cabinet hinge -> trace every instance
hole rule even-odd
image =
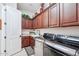
[[[6,25],[8,23],[5,22],[4,24]]]
[[[7,9],[4,9],[4,11],[7,11]]]
[[[3,51],[6,52],[6,50]]]
[[[6,39],[6,36],[3,37]]]
[[[21,38],[21,35],[20,36]]]

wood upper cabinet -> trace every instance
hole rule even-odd
[[[35,20],[33,20],[33,29],[35,29]]]
[[[78,25],[79,23],[79,21],[77,15],[78,17],[78,4],[74,3],[62,3],[64,4],[60,4],[60,25],[63,26]]]
[[[37,16],[37,28],[40,28],[41,23],[41,19],[40,16],[41,15]]]
[[[51,6],[52,4],[39,15],[37,16],[33,22],[33,28],[45,28],[52,27],[65,26],[70,26],[79,25],[79,4],[77,3],[59,3],[61,4],[57,3],[55,4],[52,5],[54,6]]]
[[[33,21],[33,29],[36,29],[37,27],[37,19],[36,17]]]
[[[25,22],[25,29],[28,29],[30,27],[28,26],[29,22],[28,20],[25,20],[26,24]]]
[[[39,25],[38,26],[38,22],[39,18],[37,16],[35,19],[35,28],[37,29]]]
[[[79,23],[79,2],[77,8],[78,6],[78,25]]]
[[[49,10],[48,9],[44,11],[43,14],[43,20],[42,18],[43,24],[43,28],[47,28],[48,26],[48,14]]]
[[[36,27],[36,20],[34,18],[33,23],[33,29],[37,28]]]
[[[43,13],[39,15],[33,20],[33,28],[42,28],[43,26]]]
[[[28,20],[28,29],[32,29],[32,20]]]
[[[37,17],[37,25],[38,27],[36,28],[42,28],[42,23],[43,25],[42,21],[43,19],[42,18],[42,14],[38,16]]]
[[[26,25],[27,23],[25,22],[27,22],[23,17],[22,20],[22,29],[26,29],[27,26]]]
[[[57,4],[53,5],[53,6],[49,8],[49,27],[54,27],[59,26],[59,4]]]
[[[24,19],[22,19],[22,29],[32,29],[32,20]]]

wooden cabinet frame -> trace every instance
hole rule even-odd
[[[65,16],[64,16],[65,15],[64,12],[65,12],[64,9],[65,7],[64,6],[65,4],[60,4],[60,26],[72,26],[72,25],[79,25],[79,19],[78,19],[78,10],[79,8],[78,8],[78,4],[77,3],[72,3],[75,4],[75,7],[74,7],[75,9],[74,10],[69,10],[72,11],[72,13],[75,13],[73,15],[74,18],[69,18],[73,20],[66,20]],[[70,14],[67,14],[67,15],[70,15]],[[70,3],[71,4],[71,3]],[[72,5],[71,5],[72,6]],[[72,14],[71,15],[72,15]]]
[[[79,25],[79,4],[78,3],[55,3],[51,5],[46,9],[44,11],[37,15],[35,18],[39,17],[40,15],[42,15],[42,27],[39,28],[48,28],[49,27],[53,28],[53,27],[59,27],[60,26],[60,27],[64,27],[67,26],[68,27],[68,26],[75,26],[76,25],[76,26]],[[46,19],[48,19],[48,22],[47,21],[45,21],[45,17],[46,17]],[[54,18],[54,20],[53,20],[53,18],[54,16],[56,16],[56,18]],[[53,10],[53,11],[56,11],[51,13],[51,11]],[[52,19],[53,21],[51,21]],[[51,10],[51,9],[53,9]],[[55,14],[55,13],[57,13]],[[53,16],[53,15],[55,15]],[[54,20],[56,20],[54,21]],[[48,12],[48,13],[47,12]],[[47,14],[46,13],[47,13]],[[54,14],[53,14],[54,13]],[[48,16],[47,16],[48,15]],[[52,15],[52,16],[51,15]],[[53,17],[52,17],[53,16]],[[46,24],[47,23],[47,24]],[[38,28],[38,27],[37,28]]]
[[[59,26],[59,7],[60,6],[58,2],[58,3],[49,8],[49,27],[58,27]],[[54,18],[52,18],[52,14],[54,16]],[[53,13],[52,11],[54,11]],[[55,17],[55,16],[57,16]],[[55,19],[54,19],[55,18]],[[54,21],[54,22],[53,22]]]
[[[49,9],[48,9],[44,11],[43,14],[43,28],[48,28],[49,18]]]

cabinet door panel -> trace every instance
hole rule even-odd
[[[38,18],[38,28],[42,27],[41,26],[41,15],[39,15]]]
[[[35,41],[33,37],[29,36],[29,42],[31,47],[34,48],[35,44]]]
[[[33,29],[36,29],[37,27],[37,20],[35,18],[33,21]]]
[[[36,17],[35,22],[35,27],[37,30],[38,24],[37,18]]]
[[[77,16],[77,11],[78,13],[77,9],[78,11],[77,4],[75,3],[63,3],[65,4],[60,4],[60,10],[61,22],[61,26],[68,26],[73,25],[77,25],[78,21]]]
[[[34,28],[34,19],[33,21],[33,30]]]
[[[32,20],[28,20],[28,29],[32,29]]]
[[[23,36],[22,39],[22,48],[30,46],[29,45],[29,37]]]
[[[79,23],[79,2],[77,7],[78,9],[78,25]]]
[[[56,4],[50,8],[49,11],[49,27],[52,27],[59,26],[59,4]]]
[[[46,10],[43,14],[43,27],[46,28],[48,27],[48,11],[50,10]]]
[[[26,20],[24,19],[22,19],[22,29],[25,29],[26,27]]]
[[[42,26],[42,14],[37,17],[37,21],[38,25],[37,24],[38,28],[41,28]]]
[[[35,20],[33,20],[33,29],[35,29]]]
[[[28,25],[29,23],[28,22],[30,21],[26,20],[25,19],[26,24],[25,25],[25,29],[28,29],[29,26]]]

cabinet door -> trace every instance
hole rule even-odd
[[[24,19],[22,19],[22,29],[32,29],[32,20]]]
[[[50,10],[46,10],[43,14],[43,27],[46,28],[48,27],[48,11]]]
[[[35,25],[34,21],[36,20],[33,20],[33,29],[35,28],[34,24]]]
[[[29,36],[29,42],[31,47],[34,48],[35,44],[35,41],[33,37]]]
[[[78,9],[78,25],[79,23],[79,2],[77,7]]]
[[[22,19],[22,29],[25,29],[26,28],[25,24],[26,26],[26,20],[24,19]]]
[[[32,29],[32,20],[28,20],[28,29]]]
[[[36,29],[37,27],[37,22],[36,17],[33,21],[33,29]]]
[[[29,45],[29,37],[23,36],[22,39],[22,48],[30,46]]]
[[[25,23],[25,29],[28,29],[29,25],[28,27],[29,21],[27,20],[25,20],[26,25]]]
[[[39,20],[40,25],[39,25],[41,29],[43,26],[43,13],[39,16],[40,22]]]
[[[34,30],[36,26],[35,23],[36,25],[36,20],[34,18],[33,23],[33,28]]]
[[[37,20],[38,26],[37,24],[38,27],[36,28],[41,28],[42,26],[42,19],[40,14],[37,18]]]
[[[32,19],[30,22],[30,29],[32,29],[32,24],[33,26],[32,21]]]
[[[78,8],[76,3],[63,3],[65,4],[60,4],[60,18],[61,16],[60,21],[61,19],[60,25],[63,26],[78,25],[78,21],[77,16],[78,10],[77,12]]]
[[[39,19],[38,16],[35,18],[35,28],[37,29],[39,27],[38,22]]]
[[[49,7],[49,27],[54,27],[59,26],[59,4],[57,4],[53,5],[50,9]]]
[[[41,28],[43,28],[43,22],[44,16],[42,12],[41,17]]]
[[[37,28],[40,28],[40,16],[41,15],[37,16]]]

